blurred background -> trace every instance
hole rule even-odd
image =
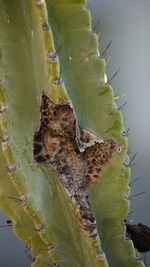
[[[134,160],[137,164],[132,167],[131,180],[141,177],[138,181],[133,184],[131,188],[131,194],[133,197],[131,201],[131,206],[130,210],[133,212],[129,218],[134,224],[143,223],[150,227],[150,214],[149,210],[150,200],[150,117],[150,38],[149,30],[150,24],[150,0],[144,0],[88,0],[89,6],[92,13],[93,25],[96,29],[98,34],[100,33],[100,48],[101,54],[105,49],[111,40],[112,43],[107,52],[106,60],[109,60],[107,70],[107,75],[109,80],[120,67],[120,71],[111,82],[115,95],[120,95],[125,94],[125,96],[117,100],[118,107],[127,102],[123,110],[126,130],[130,127],[129,137],[129,150],[130,160],[137,151],[136,159]],[[2,267],[27,267],[31,265],[31,259],[26,256],[24,252],[26,248],[24,244],[13,235],[11,228],[0,228],[0,262]],[[4,225],[7,219],[4,213],[0,212],[0,225]],[[150,258],[148,254],[147,259],[147,266],[150,266]],[[146,190],[146,193],[134,197],[134,195],[141,193]]]

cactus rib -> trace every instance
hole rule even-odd
[[[129,202],[123,197],[129,190],[128,186],[130,169],[123,164],[126,158],[127,148],[127,139],[122,136],[123,126],[122,114],[116,106],[112,89],[107,81],[106,72],[106,63],[100,56],[98,49],[98,42],[97,35],[92,32],[90,12],[86,8],[86,0],[52,0],[42,1],[29,0],[25,1],[19,0],[0,0],[1,8],[0,13],[0,83],[0,125],[2,133],[2,162],[7,163],[7,173],[5,168],[1,177],[2,184],[7,176],[9,198],[5,201],[5,197],[2,192],[1,198],[5,203],[1,205],[13,219],[13,226],[18,236],[31,245],[33,254],[35,257],[32,266],[58,266],[65,267],[70,266],[74,267],[81,266],[91,267],[104,266],[133,266],[145,266],[140,262],[134,260],[135,254],[131,242],[125,240],[125,230],[121,224],[128,212]],[[41,97],[43,93],[57,105],[61,106],[63,101],[70,99],[76,122],[79,127],[76,131],[80,136],[78,144],[85,143],[81,131],[88,133],[100,140],[110,140],[115,142],[121,153],[116,153],[103,172],[101,182],[96,185],[90,194],[90,200],[92,207],[92,212],[96,219],[98,231],[105,254],[102,252],[99,239],[90,238],[88,233],[82,229],[77,216],[77,203],[73,203],[58,173],[58,167],[53,170],[45,165],[39,165],[33,157],[33,142],[35,150],[35,137],[41,126],[40,113]],[[90,153],[90,147],[77,147],[80,152],[84,153],[84,149]],[[47,141],[45,131],[42,139],[49,142],[49,136]],[[27,222],[27,233],[23,233]],[[42,157],[45,152],[46,148],[42,148]],[[19,203],[19,209],[15,202],[15,198]],[[103,148],[99,142],[99,151]],[[8,210],[8,202],[12,203]],[[20,224],[20,215],[23,219]],[[72,145],[72,140],[68,145]]]

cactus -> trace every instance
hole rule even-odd
[[[135,253],[131,241],[125,239],[125,226],[121,224],[127,215],[129,207],[129,200],[125,199],[124,195],[129,193],[128,183],[131,170],[123,162],[128,161],[127,152],[127,141],[123,134],[123,118],[114,101],[113,91],[107,80],[106,73],[106,63],[100,56],[98,49],[98,39],[96,34],[92,32],[90,12],[86,8],[86,0],[52,0],[42,1],[29,0],[25,1],[17,0],[0,0],[1,7],[0,12],[0,49],[1,53],[0,70],[1,75],[0,94],[0,121],[2,140],[0,155],[2,169],[1,176],[0,207],[12,218],[14,232],[27,244],[34,257],[33,266],[84,266],[88,267],[105,266],[144,266],[142,262],[135,259]],[[67,160],[68,166],[63,165],[63,159]],[[102,163],[91,162],[97,159]]]

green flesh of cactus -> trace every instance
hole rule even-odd
[[[2,150],[0,154],[1,169],[0,178],[0,206],[13,220],[13,228],[18,237],[30,246],[35,259],[31,266],[52,266],[56,263],[63,267],[88,267],[107,266],[122,267],[145,266],[142,262],[135,260],[135,252],[130,241],[125,240],[125,227],[121,225],[121,221],[128,215],[129,203],[123,196],[128,191],[129,171],[123,164],[126,158],[127,148],[127,140],[122,135],[123,126],[122,115],[113,105],[113,92],[111,87],[105,83],[105,61],[98,57],[98,40],[96,35],[91,32],[91,17],[85,6],[85,1],[77,0],[46,0],[47,10],[44,2],[29,0],[25,1],[19,0],[0,0],[0,74],[1,78],[0,93],[0,108],[8,107],[7,111],[0,114],[0,121],[2,136],[9,136],[9,140],[2,143]],[[42,89],[56,102],[70,98],[72,103],[80,126],[93,132],[100,138],[113,137],[123,147],[123,151],[116,155],[104,171],[101,180],[92,191],[90,196],[93,212],[96,218],[99,235],[106,258],[97,258],[96,254],[101,250],[100,244],[89,238],[88,234],[81,229],[76,219],[76,213],[73,205],[60,182],[56,173],[49,168],[39,166],[34,162],[32,153],[33,145],[33,134],[37,130],[40,119],[40,101]],[[49,62],[48,53],[58,50],[60,66],[65,87],[53,83],[59,79],[59,67],[58,62]],[[27,196],[27,201],[19,204],[8,196],[18,199],[22,196]],[[56,250],[48,251],[50,245],[54,246]],[[40,231],[40,225],[44,225],[44,229]],[[17,168],[11,171],[12,165]],[[48,27],[48,19],[51,28]]]
[[[7,164],[2,155],[2,151],[0,151],[1,173],[1,177],[0,198],[0,206],[7,215],[13,219],[13,230],[18,237],[23,240],[26,244],[31,244],[25,250],[31,249],[31,251],[34,256],[38,256],[38,258],[37,262],[32,265],[35,266],[46,266],[42,264],[40,263],[42,262],[53,262],[54,260],[53,256],[49,253],[47,244],[42,240],[35,230],[35,226],[33,222],[24,210],[22,204],[18,204],[15,200],[9,199],[9,196],[14,197],[19,199],[19,195],[15,187],[10,179],[6,169]]]

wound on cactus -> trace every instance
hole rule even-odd
[[[41,117],[39,129],[38,131],[34,133],[33,144],[33,152],[35,161],[40,164],[43,163],[53,168],[59,175],[59,177],[68,195],[71,199],[77,209],[78,218],[82,228],[87,231],[92,238],[95,238],[97,234],[95,221],[89,201],[89,193],[93,187],[99,180],[104,168],[116,152],[121,152],[122,147],[118,146],[115,140],[111,138],[107,138],[103,140],[98,139],[95,135],[86,130],[78,128],[77,125],[76,118],[72,106],[67,102],[63,102],[59,104],[55,104],[50,98],[43,93],[41,103]]]

